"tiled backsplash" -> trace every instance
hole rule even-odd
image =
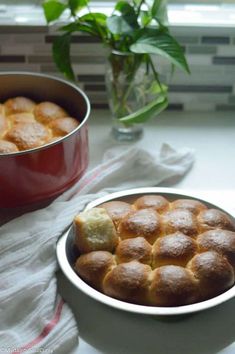
[[[168,109],[174,110],[201,111],[228,110],[235,110],[235,26],[187,26],[179,25],[171,26],[171,31],[176,37],[184,48],[191,71],[190,76],[179,70],[176,70],[170,81],[170,69],[164,60],[159,60],[159,69],[162,75],[169,85],[170,104]],[[57,32],[52,28],[48,29],[45,24],[27,25],[6,24],[0,26],[0,71],[20,70],[46,73],[61,76],[54,65],[51,53],[51,46]],[[79,80],[80,87],[84,89],[91,101],[93,108],[107,108],[107,97],[105,91],[104,75],[105,71],[105,51],[100,42],[92,37],[81,35],[74,35],[71,49],[73,61],[73,66]]]

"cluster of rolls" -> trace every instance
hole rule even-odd
[[[18,97],[10,98],[0,105],[0,154],[12,153],[26,150],[36,148],[54,141],[72,132],[79,124],[77,120],[69,116],[69,115],[63,108],[52,102],[42,101],[44,102],[37,103],[26,97],[22,97]]]
[[[107,295],[120,300],[137,304],[153,306],[177,306],[195,303],[217,296],[233,286],[235,281],[235,222],[230,216],[218,209],[210,209],[202,202],[192,199],[180,199],[170,202],[165,197],[158,195],[145,195],[130,203],[116,200],[105,203],[96,208],[85,211],[77,215],[74,219],[75,244],[79,251],[79,255],[74,266],[76,273],[89,285]]]

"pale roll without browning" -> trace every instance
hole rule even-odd
[[[113,251],[118,242],[118,237],[113,222],[108,214],[105,209],[99,208],[94,208],[92,209],[81,213],[77,215],[74,219],[75,239],[75,243],[78,249],[82,253],[87,253],[93,251],[103,250],[111,252]]]

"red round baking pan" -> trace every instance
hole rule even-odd
[[[88,165],[88,141],[87,122],[90,112],[90,104],[89,100],[82,90],[75,85],[62,79],[47,75],[27,72],[5,72],[0,74],[0,101],[1,103],[10,98],[20,96],[24,96],[37,102],[48,101],[54,102],[65,109],[70,115],[78,120],[80,124],[77,128],[67,135],[55,141],[40,147],[20,152],[4,154],[0,154],[0,208],[10,208],[36,204],[51,200],[66,190],[82,177]]]

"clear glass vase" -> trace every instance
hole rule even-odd
[[[127,116],[146,105],[148,101],[148,89],[151,84],[152,79],[148,74],[143,55],[113,51],[107,59],[105,79],[106,77],[106,87],[109,105],[111,111],[112,121],[112,134],[117,141],[135,141],[142,137],[143,133],[143,124],[125,124],[120,121],[120,118]]]

